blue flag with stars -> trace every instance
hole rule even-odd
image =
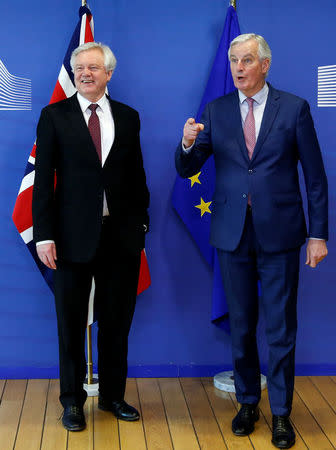
[[[214,159],[212,155],[206,162],[199,173],[185,180],[177,175],[172,197],[173,206],[186,226],[197,245],[202,255],[209,264],[213,270],[213,284],[211,321],[217,321],[224,318],[228,312],[221,278],[219,265],[215,249],[209,244],[212,196],[214,192],[215,182],[215,174]],[[236,11],[231,5],[228,9],[223,31],[219,45],[205,91],[195,121],[199,122],[206,104],[219,97],[232,92],[235,88],[232,79],[228,57],[228,49],[231,41],[240,34],[240,30]]]

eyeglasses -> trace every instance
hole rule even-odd
[[[105,67],[98,66],[94,65],[89,65],[91,66],[77,66],[74,68],[74,72],[77,74],[81,74],[82,73],[86,70],[87,70],[94,73],[97,72],[102,71],[100,70],[105,70]]]

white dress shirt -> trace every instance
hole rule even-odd
[[[255,123],[256,141],[257,141],[260,130],[262,120],[264,112],[269,91],[269,88],[266,82],[262,89],[252,97],[250,97],[254,99],[253,106],[253,112]],[[243,94],[240,90],[238,90],[240,105],[240,109],[242,121],[243,128],[248,112],[248,103],[246,100],[247,96]]]
[[[115,131],[114,122],[109,102],[105,94],[100,100],[94,103],[98,105],[96,112],[100,120],[101,138],[102,162],[103,166],[105,162],[113,144],[115,135]],[[91,114],[92,113],[89,107],[92,103],[77,92],[77,98],[79,102],[85,120],[87,125]]]
[[[105,162],[113,144],[115,135],[115,131],[114,122],[109,102],[105,94],[104,94],[102,98],[95,102],[98,106],[96,110],[100,122],[101,138],[102,166],[103,166]],[[87,125],[91,114],[92,113],[89,107],[92,103],[84,97],[81,94],[77,93],[77,98],[79,102],[82,112]],[[108,216],[109,212],[107,206],[106,195],[104,191],[103,212],[103,216]]]

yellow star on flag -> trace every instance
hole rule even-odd
[[[213,201],[208,202],[204,202],[204,201],[201,196],[200,201],[201,201],[200,205],[195,205],[195,207],[201,210],[201,218],[205,212],[206,214],[206,212],[211,214],[209,207],[212,202]]]
[[[195,183],[201,184],[200,179],[199,181],[199,177],[201,173],[200,171],[199,173],[198,173],[193,176],[188,178],[191,182],[191,186],[192,188]]]

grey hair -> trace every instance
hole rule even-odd
[[[106,71],[112,71],[115,69],[117,61],[114,54],[108,46],[101,43],[95,42],[89,42],[79,46],[72,52],[70,60],[70,65],[73,72],[74,69],[75,60],[79,53],[93,49],[99,49],[102,53],[104,57],[104,66]]]
[[[228,56],[230,59],[231,51],[231,50],[233,46],[247,41],[253,39],[258,42],[258,54],[259,58],[261,61],[269,58],[269,62],[271,66],[272,56],[271,50],[266,40],[261,36],[256,34],[250,33],[246,33],[248,34],[241,34],[231,41],[230,46],[228,52]]]

